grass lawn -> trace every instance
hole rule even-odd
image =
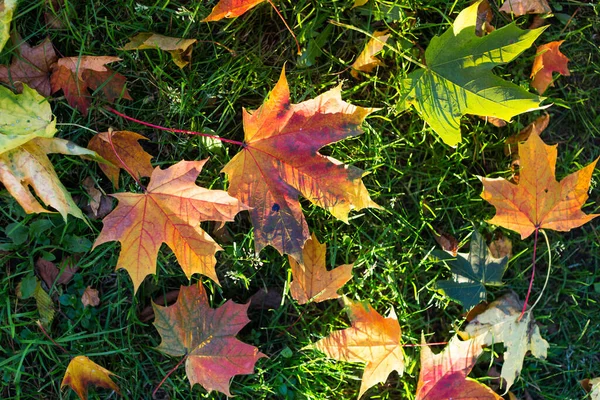
[[[463,141],[455,149],[444,145],[414,110],[397,113],[400,80],[416,68],[397,53],[419,59],[432,37],[445,31],[469,1],[415,0],[373,0],[353,10],[351,0],[280,1],[275,4],[296,35],[304,53],[297,56],[295,41],[268,2],[235,19],[203,23],[215,2],[159,0],[66,1],[55,13],[63,26],[49,29],[44,20],[45,0],[21,0],[12,26],[32,45],[49,36],[60,56],[117,56],[123,60],[110,66],[126,77],[132,101],[122,100],[113,107],[133,118],[168,127],[213,133],[228,139],[243,140],[242,109],[254,110],[261,105],[285,66],[293,103],[300,103],[342,83],[343,99],[358,106],[382,108],[367,118],[363,135],[324,148],[320,152],[370,172],[363,179],[373,200],[383,208],[353,212],[347,225],[305,200],[301,201],[311,232],[328,245],[327,267],[354,263],[353,278],[341,291],[352,300],[368,300],[382,316],[394,308],[401,326],[403,344],[419,344],[423,332],[428,342],[446,342],[464,323],[462,306],[435,291],[436,280],[449,278],[449,269],[429,256],[437,246],[433,231],[439,228],[460,240],[468,253],[468,236],[475,228],[489,239],[499,230],[513,242],[513,252],[502,287],[489,287],[489,301],[512,289],[524,299],[531,274],[533,236],[521,241],[519,234],[486,223],[496,210],[479,197],[483,187],[477,176],[510,178],[510,157],[504,156],[504,140],[541,116],[543,111],[521,114],[504,128],[497,128],[476,117],[462,118]],[[163,244],[155,276],[147,278],[135,295],[128,273],[115,269],[120,246],[116,241],[90,250],[103,225],[99,219],[86,223],[70,216],[66,224],[58,214],[27,214],[0,185],[0,266],[0,399],[76,399],[76,393],[59,387],[71,357],[48,339],[35,324],[40,317],[34,300],[17,298],[17,284],[32,272],[39,258],[57,262],[74,255],[80,270],[68,285],[51,290],[58,312],[47,333],[72,355],[86,355],[115,374],[124,399],[146,399],[180,359],[156,351],[161,336],[140,313],[157,297],[189,283],[171,251]],[[241,399],[357,399],[364,364],[339,362],[304,347],[350,324],[342,305],[336,300],[299,306],[289,294],[291,276],[288,259],[269,246],[256,256],[249,215],[242,213],[216,237],[214,222],[201,225],[225,250],[217,254],[217,271],[222,287],[200,275],[213,308],[230,299],[244,304],[259,290],[267,290],[272,306],[251,306],[248,324],[237,337],[268,355],[257,362],[254,374],[234,377],[230,392]],[[550,249],[540,237],[537,252],[537,272],[530,305],[540,296],[551,251],[552,265],[548,284],[533,314],[550,347],[545,361],[527,356],[521,374],[511,389],[518,399],[582,399],[586,394],[577,381],[600,376],[600,233],[597,221],[568,232],[547,231]],[[541,136],[547,144],[558,144],[557,179],[591,163],[600,153],[600,6],[594,1],[550,1],[555,15],[536,44],[564,39],[561,50],[569,59],[570,76],[560,77],[546,93],[550,124]],[[239,150],[236,146],[216,143],[196,136],[161,131],[130,122],[108,112],[99,89],[87,116],[73,109],[60,94],[49,99],[62,137],[85,147],[96,131],[132,130],[149,138],[143,147],[154,156],[153,165],[165,168],[181,160],[210,159],[196,183],[210,189],[226,189],[228,182],[220,170]],[[189,66],[179,69],[166,51],[120,51],[128,39],[141,31],[197,39]],[[60,179],[77,201],[87,201],[82,181],[90,175],[105,193],[116,192],[96,163],[69,156],[50,156]],[[420,370],[419,347],[406,347],[405,375],[391,374],[386,383],[372,387],[363,398],[384,399],[414,399]],[[368,39],[362,32],[339,26],[343,23],[368,32],[387,29],[393,33],[388,43],[398,51],[383,50],[385,65],[357,80],[350,76],[350,67]],[[226,395],[190,385],[182,366],[166,379],[154,399],[226,399]],[[529,76],[535,52],[534,46],[510,64],[495,68],[494,73],[529,90]],[[499,382],[492,377],[502,366],[502,345],[484,354],[471,375],[492,386]],[[594,174],[585,213],[600,213],[599,169]],[[100,306],[84,308],[79,300],[87,285],[99,290]],[[122,172],[120,191],[140,191],[134,180]],[[493,25],[508,25],[511,17],[499,12],[496,0]],[[118,398],[108,390],[90,388],[90,398]],[[14,47],[9,42],[0,55],[0,64],[9,64]],[[534,17],[528,15],[517,20],[526,28]]]

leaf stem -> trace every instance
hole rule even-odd
[[[536,261],[536,254],[539,228],[537,225],[535,229],[534,240],[533,251],[532,268],[532,272],[527,293],[521,313],[517,321],[521,321],[525,312],[526,312],[527,308],[528,301],[530,296],[535,275]]]
[[[544,230],[541,230],[541,232],[544,236],[547,245],[548,251],[548,265],[546,277],[545,281],[539,296],[536,300],[534,304],[530,307],[530,310],[534,308],[542,298],[542,295],[546,288],[548,283],[551,269],[552,262],[551,249],[549,240]]]
[[[272,1],[273,0],[267,0],[269,3],[273,8],[283,22],[287,29],[290,33],[294,40],[297,46],[297,54],[300,55],[302,54],[301,48],[297,39],[294,33],[280,12],[276,7]]]
[[[59,344],[48,334],[43,326],[39,320],[35,322],[45,336],[56,346],[66,354],[70,356],[70,353],[63,347]]]
[[[171,369],[154,390],[152,393],[152,397],[154,398],[156,397],[156,393],[164,383],[169,376],[175,371],[176,371],[183,362],[188,359],[188,355],[187,352],[183,358],[178,362],[176,366]]]
[[[112,107],[106,106],[105,109],[123,118],[136,123],[156,129],[167,131],[175,133],[181,133],[200,136],[218,140],[222,142],[233,144],[243,147],[246,145],[242,142],[234,140],[222,138],[218,136],[194,131],[170,128],[165,127],[158,125],[153,124],[130,117],[113,109]]]
[[[109,128],[107,137],[110,145],[113,151],[113,152],[121,165],[129,174],[135,181],[145,194],[146,188],[141,182],[139,178],[133,172],[130,168],[120,156],[115,147],[112,140],[113,133],[113,129]]]

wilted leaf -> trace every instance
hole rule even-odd
[[[0,66],[0,81],[14,88],[20,93],[23,91],[23,83],[36,90],[42,95],[46,97],[51,96],[50,74],[52,66],[56,63],[58,58],[55,52],[52,44],[48,38],[41,43],[34,47],[29,46],[26,42],[19,38],[16,40],[21,41],[18,47],[18,53],[13,58],[10,66]]]
[[[87,286],[82,296],[81,300],[84,307],[89,305],[90,306],[95,307],[99,305],[100,303],[99,294],[98,290],[95,289],[90,286]]]
[[[93,385],[98,386],[112,390],[120,394],[119,387],[114,383],[110,377],[113,373],[92,361],[87,356],[77,356],[70,361],[61,384],[61,388],[64,386],[70,386],[76,392],[80,399],[87,400],[88,386]]]
[[[578,227],[595,218],[599,214],[584,214],[581,209],[588,197],[588,191],[592,174],[598,158],[587,166],[563,179],[559,184],[555,177],[555,166],[557,158],[557,146],[547,146],[536,133],[532,132],[527,141],[518,145],[520,160],[519,184],[514,184],[502,178],[495,179],[479,177],[484,187],[481,197],[496,207],[496,215],[489,222],[520,233],[523,240],[537,229],[551,229],[561,231],[568,231],[573,228]]]
[[[55,309],[52,300],[46,291],[42,288],[41,283],[37,278],[33,277],[35,284],[33,291],[27,290],[29,291],[22,290],[22,284],[27,278],[20,282],[17,288],[17,294],[19,298],[26,299],[30,297],[34,298],[36,302],[36,306],[40,315],[40,322],[44,328],[48,328],[51,324],[55,315]]]
[[[118,206],[103,220],[104,226],[93,247],[111,241],[121,241],[121,250],[116,268],[125,268],[131,277],[135,292],[146,276],[155,272],[159,248],[165,242],[173,251],[187,277],[191,278],[194,273],[200,273],[219,283],[214,267],[216,263],[215,252],[223,249],[199,226],[200,221],[210,220],[221,221],[231,221],[238,212],[248,209],[240,201],[219,190],[209,190],[196,185],[195,181],[206,161],[182,161],[164,170],[158,167],[153,171],[146,192],[142,194],[130,193],[119,193],[111,195],[119,200]]]
[[[253,373],[255,364],[258,359],[266,356],[255,347],[242,342],[235,337],[244,326],[250,321],[247,316],[248,304],[241,305],[228,301],[217,309],[211,309],[206,294],[201,282],[187,287],[181,286],[177,303],[168,307],[159,306],[153,303],[155,318],[154,324],[162,339],[158,350],[172,356],[186,356],[185,367],[187,376],[192,386],[199,382],[208,392],[216,390],[232,397],[229,388],[231,379],[236,375]]]
[[[439,245],[442,249],[450,254],[455,258],[457,254],[459,244],[456,238],[440,229],[441,228],[436,228],[434,232],[433,231],[434,238]]]
[[[509,257],[509,260],[512,256],[512,244],[511,240],[502,233],[499,229],[494,235],[494,237],[489,246],[490,254],[491,252],[492,257],[499,258]]]
[[[485,301],[487,296],[485,285],[502,285],[502,277],[508,264],[508,257],[500,258],[496,258],[492,257],[484,239],[477,231],[474,231],[471,238],[470,249],[470,253],[457,253],[456,258],[450,257],[451,253],[447,252],[435,251],[434,254],[442,260],[449,264],[452,272],[452,280],[441,280],[437,282],[436,286],[446,295],[460,302],[467,311],[482,301]]]
[[[174,63],[181,69],[190,63],[193,46],[197,41],[196,39],[188,39],[164,36],[159,34],[151,33],[140,33],[130,39],[130,41],[121,50],[134,50],[155,49],[157,48],[168,52],[172,55]]]
[[[83,56],[79,57],[68,57],[60,58],[54,68],[51,78],[52,93],[62,90],[69,104],[84,114],[86,113],[91,102],[88,89],[96,90],[101,89],[110,103],[114,102],[117,98],[121,98],[132,100],[125,86],[126,77],[109,69],[104,65],[120,60],[120,58],[107,56]]]
[[[500,8],[500,11],[517,16],[528,14],[538,14],[551,13],[552,10],[546,0],[506,0]]]
[[[83,180],[82,185],[89,197],[88,205],[89,205],[94,215],[97,216],[100,205],[102,198],[102,193],[100,190],[96,189],[94,180],[90,175]]]
[[[510,388],[521,370],[526,353],[530,350],[533,357],[542,358],[547,357],[548,342],[541,337],[539,328],[532,317],[531,311],[527,311],[519,322],[519,319],[523,305],[514,292],[510,292],[491,303],[486,311],[480,314],[467,325],[464,331],[458,333],[464,338],[478,338],[483,344],[488,345],[503,342],[506,348],[504,355],[504,361],[501,373],[501,377],[505,379],[507,384],[506,391]]]
[[[557,72],[565,76],[569,76],[570,72],[567,66],[569,60],[565,55],[560,52],[559,47],[564,41],[561,40],[548,43],[538,47],[532,68],[531,76],[532,80],[531,84],[541,95],[545,92],[549,85],[553,85],[552,80],[552,73]]]
[[[256,252],[269,245],[301,262],[303,245],[310,235],[298,198],[301,194],[312,203],[329,211],[337,218],[346,223],[350,210],[368,207],[378,207],[370,198],[366,188],[362,182],[363,171],[355,167],[345,165],[332,158],[323,156],[317,152],[323,146],[362,133],[360,126],[366,116],[375,110],[351,105],[341,100],[341,87],[335,88],[313,99],[292,105],[284,70],[279,81],[263,105],[254,112],[243,111],[243,121],[245,136],[245,147],[221,170],[229,175],[230,182],[229,193],[251,207],[250,213],[254,230]]]
[[[475,32],[477,36],[482,36],[495,30],[495,27],[491,24],[493,17],[493,11],[490,5],[488,0],[481,0],[479,4],[477,12],[477,20],[476,25]]]
[[[292,271],[293,281],[290,286],[290,291],[293,297],[300,304],[305,304],[310,301],[319,302],[340,297],[337,291],[347,282],[352,278],[352,264],[348,264],[337,267],[329,272],[326,267],[326,244],[319,243],[314,233],[311,238],[306,241],[303,250],[303,264],[299,264],[292,257],[288,257]]]
[[[510,62],[530,46],[537,37],[543,32],[544,28],[533,30],[522,30],[514,23],[496,30],[482,37],[475,36],[478,2],[459,13],[452,27],[443,34],[432,39],[425,53],[426,68],[419,69],[409,74],[408,78],[403,81],[402,97],[398,105],[399,111],[413,105],[421,116],[441,138],[447,145],[454,146],[461,141],[460,120],[462,115],[471,114],[500,118],[508,121],[515,115],[538,109],[542,98],[527,92],[520,87],[492,74],[491,70],[496,66]]]
[[[395,369],[401,377],[404,371],[404,361],[401,340],[401,330],[395,312],[392,310],[389,316],[384,318],[367,303],[352,302],[346,299],[347,311],[352,324],[350,328],[333,332],[327,337],[305,348],[317,349],[325,353],[329,357],[341,361],[366,363],[359,392],[359,398],[370,388],[378,383],[386,381],[390,373]]]
[[[383,50],[384,45],[390,37],[389,31],[375,31],[372,38],[368,42],[363,50],[351,67],[351,75],[355,78],[359,77],[358,71],[360,71],[368,73],[372,71],[375,67],[384,65],[384,63],[379,59],[375,57],[376,54]]]
[[[533,122],[523,129],[519,134],[508,137],[505,141],[504,151],[505,155],[512,155],[515,159],[518,155],[518,143],[526,141],[533,131],[536,135],[540,136],[542,132],[546,129],[549,123],[549,114],[545,113],[543,116],[539,117]]]
[[[67,284],[78,270],[78,268],[73,261],[71,257],[68,257],[63,259],[60,264],[60,269],[52,262],[39,257],[35,264],[35,268],[37,273],[49,289],[54,285]]]
[[[218,4],[215,6],[211,12],[202,22],[216,21],[220,20],[224,18],[232,18],[237,17],[243,14],[250,9],[261,3],[266,0],[220,0]]]
[[[580,382],[585,391],[589,393],[589,399],[594,400],[600,400],[600,378],[596,378],[592,379],[585,379],[581,381]]]
[[[501,400],[503,399],[488,387],[476,381],[467,378],[482,351],[482,343],[476,339],[462,341],[455,335],[440,354],[433,354],[430,348],[426,344],[424,337],[422,338],[421,357],[421,367],[416,396],[416,400],[466,399],[473,400]]]
[[[95,151],[104,158],[114,165],[100,164],[101,169],[117,189],[119,188],[119,177],[120,169],[125,169],[125,166],[121,163],[121,159],[131,171],[138,175],[134,178],[149,177],[152,173],[153,169],[150,161],[153,156],[144,151],[138,141],[141,140],[147,140],[147,138],[134,132],[128,131],[112,131],[99,133],[92,138],[88,144],[88,148]],[[110,145],[109,134],[113,145],[119,157],[115,153],[112,146]]]
[[[13,17],[13,13],[15,9],[17,4],[17,0],[2,0],[2,3],[0,3],[0,50],[3,49],[10,36],[10,25]]]

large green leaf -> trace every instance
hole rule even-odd
[[[16,7],[17,0],[1,0],[0,5],[0,50],[2,50],[8,39],[10,34],[10,24],[12,20],[14,10]]]
[[[460,12],[452,26],[440,36],[433,37],[425,52],[426,66],[411,73],[402,83],[402,98],[397,108],[404,110],[412,105],[447,145],[454,146],[461,141],[460,126],[460,118],[466,114],[497,117],[508,121],[515,115],[540,108],[539,104],[544,98],[531,94],[520,87],[495,76],[491,71],[495,66],[510,62],[530,46],[545,28],[530,30],[522,30],[513,23],[482,37],[475,36],[478,2]]]

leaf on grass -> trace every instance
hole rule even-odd
[[[55,309],[52,300],[47,292],[42,288],[41,283],[37,278],[31,276],[31,281],[35,286],[33,290],[22,290],[23,283],[27,282],[28,278],[24,278],[17,286],[17,297],[24,299],[32,297],[35,299],[37,308],[40,315],[40,322],[44,328],[48,328],[51,324],[55,315]]]
[[[256,361],[265,356],[255,347],[242,342],[235,337],[243,327],[250,322],[247,316],[248,304],[236,304],[230,300],[216,309],[210,308],[204,286],[199,282],[188,287],[182,286],[176,303],[168,307],[163,307],[153,303],[155,318],[154,324],[162,339],[157,349],[162,352],[175,357],[187,356],[185,363],[186,374],[192,386],[198,382],[209,392],[216,390],[230,396],[230,381],[236,375],[253,373]]]
[[[87,356],[77,356],[70,361],[61,384],[61,388],[65,386],[70,386],[76,392],[80,399],[87,400],[88,394],[88,386],[93,385],[98,386],[112,390],[120,394],[119,387],[114,383],[110,377],[113,373],[92,361]]]
[[[20,93],[23,91],[23,83],[36,90],[43,96],[47,97],[51,95],[50,75],[52,66],[56,63],[58,59],[51,41],[47,38],[41,43],[36,46],[32,47],[26,42],[19,38],[16,39],[20,42],[17,53],[13,58],[10,66],[0,65],[0,81],[5,83]]]
[[[547,357],[548,342],[541,337],[539,328],[533,319],[531,311],[527,311],[519,322],[520,315],[523,305],[513,291],[489,304],[487,310],[475,317],[466,327],[464,332],[458,332],[464,339],[471,338],[478,338],[485,345],[503,342],[506,348],[504,355],[504,361],[501,373],[501,377],[505,379],[507,384],[506,391],[511,387],[522,368],[524,357],[529,350],[535,358],[543,358]]]
[[[3,0],[0,4],[0,50],[3,49],[10,36],[10,26],[13,16],[13,14],[17,4],[17,0]]]
[[[89,306],[87,305],[94,307],[98,306],[100,303],[99,293],[97,289],[92,288],[91,286],[87,286],[82,296],[81,300],[84,307]]]
[[[125,268],[131,277],[136,292],[146,276],[155,273],[158,253],[163,242],[172,249],[188,279],[195,273],[200,273],[219,283],[214,267],[216,263],[215,252],[223,249],[199,226],[200,221],[232,221],[237,213],[248,208],[238,200],[228,195],[225,191],[205,189],[196,185],[195,181],[206,161],[201,161],[182,161],[164,170],[157,167],[152,173],[146,192],[142,194],[132,193],[119,193],[111,195],[119,200],[118,206],[103,220],[104,226],[93,247],[111,241],[121,241],[121,250],[116,268]]]
[[[105,66],[106,64],[121,60],[120,58],[107,56],[83,56],[79,57],[68,57],[60,58],[54,68],[51,78],[52,93],[62,90],[69,105],[77,109],[85,115],[91,103],[90,96],[88,89],[96,90],[101,89],[109,102],[113,103],[116,99],[121,98],[132,100],[125,86],[126,78],[122,75],[113,71]]]
[[[470,253],[459,253],[453,258],[450,252],[435,251],[433,254],[449,264],[452,272],[452,279],[438,281],[436,285],[438,289],[447,296],[460,302],[467,311],[482,301],[486,301],[487,295],[485,285],[502,285],[502,277],[506,269],[509,257],[497,258],[492,257],[484,239],[477,231],[474,231],[471,238],[470,249]]]
[[[191,62],[191,56],[193,48],[193,44],[198,41],[195,39],[188,39],[164,36],[159,34],[151,33],[140,33],[131,38],[129,42],[121,50],[132,50],[159,49],[167,51],[172,55],[174,63],[181,69]]]
[[[366,116],[376,110],[351,105],[341,100],[341,86],[335,88],[313,99],[292,105],[284,70],[279,81],[264,104],[254,112],[243,111],[243,121],[245,136],[245,147],[221,170],[229,175],[230,183],[228,192],[252,208],[250,213],[254,229],[256,253],[270,244],[281,253],[286,253],[302,263],[302,248],[310,235],[298,198],[301,194],[312,203],[329,211],[338,219],[347,222],[349,210],[370,207],[380,208],[371,199],[361,179],[365,172],[355,167],[346,165],[332,158],[321,155],[318,151],[323,146],[362,133],[360,126]]]
[[[337,291],[347,282],[352,278],[352,264],[348,264],[337,267],[329,272],[326,267],[326,244],[320,244],[314,234],[307,240],[303,249],[303,264],[299,264],[292,257],[288,257],[292,271],[293,281],[290,286],[290,291],[293,297],[300,304],[305,304],[310,301],[319,302],[340,297]]]
[[[433,354],[423,336],[421,351],[421,368],[415,400],[465,399],[480,400],[503,400],[492,389],[478,382],[467,377],[482,352],[482,343],[477,339],[462,341],[455,335],[440,354]]]
[[[589,392],[589,399],[594,400],[600,400],[600,378],[595,378],[593,379],[585,379],[581,381],[580,382],[581,385],[588,394]]]
[[[551,229],[559,231],[567,231],[580,226],[598,216],[600,214],[585,214],[581,210],[587,199],[592,174],[598,159],[587,166],[558,182],[555,176],[555,166],[557,158],[557,145],[549,146],[544,143],[537,133],[532,132],[527,141],[518,145],[520,161],[519,184],[514,184],[500,177],[495,179],[479,177],[484,187],[481,197],[496,207],[496,215],[488,222],[520,233],[523,240],[537,229]]]
[[[90,176],[88,176],[82,181],[82,185],[89,197],[88,204],[94,216],[97,216],[101,204],[102,198],[102,192],[95,187],[95,183],[94,179]]]
[[[350,8],[354,8],[365,5],[369,0],[354,0],[354,3],[352,7]]]
[[[131,171],[137,175],[136,178],[144,177],[148,177],[152,174],[153,170],[150,160],[154,157],[143,150],[138,140],[147,140],[147,138],[134,132],[128,131],[112,131],[99,133],[90,140],[87,147],[91,150],[95,151],[104,158],[114,165],[104,164],[100,164],[101,169],[117,189],[119,188],[119,177],[120,169],[126,169],[114,152],[109,140],[109,135],[115,150],[121,159]]]
[[[444,251],[449,253],[454,257],[458,256],[457,255],[459,244],[456,238],[449,234],[445,232],[440,228],[435,228],[435,231],[433,232],[434,238],[436,241]]]
[[[200,22],[218,21],[224,18],[232,18],[237,17],[243,14],[250,9],[261,3],[266,0],[220,0],[218,4],[214,7],[210,14],[204,19]]]
[[[513,14],[516,16],[521,16],[527,14],[540,14],[551,13],[552,11],[547,1],[548,0],[506,0],[500,8],[499,10],[509,14]]]
[[[53,286],[62,284],[66,285],[73,277],[78,270],[78,268],[72,258],[73,257],[65,257],[60,263],[60,270],[53,262],[40,258],[35,263],[35,269],[37,273],[49,289]]]
[[[352,324],[350,328],[333,332],[327,337],[306,347],[305,349],[316,349],[321,351],[329,357],[341,361],[366,363],[359,392],[359,398],[370,388],[378,383],[386,381],[390,373],[395,369],[401,377],[404,371],[404,359],[401,341],[401,330],[395,312],[391,311],[389,316],[384,318],[366,302],[355,302],[345,299],[348,314]]]
[[[360,71],[368,73],[372,71],[375,67],[385,65],[382,61],[374,56],[378,53],[383,50],[385,44],[390,36],[387,30],[385,31],[377,31],[373,32],[373,37],[368,42],[365,47],[351,67],[351,74],[353,77],[358,79],[359,75],[357,71]]]
[[[557,72],[564,76],[569,76],[570,74],[567,64],[569,60],[564,54],[560,52],[559,47],[564,41],[564,40],[547,43],[538,47],[532,68],[531,77],[532,78],[531,85],[541,94],[543,94],[549,86],[553,86],[552,79],[552,73]]]
[[[519,132],[519,134],[508,137],[505,141],[504,151],[505,155],[513,155],[513,159],[518,158],[518,143],[526,141],[533,131],[535,135],[540,136],[542,132],[546,129],[549,123],[549,114],[545,113],[543,116],[539,117],[533,122]]]
[[[426,67],[413,72],[403,82],[402,98],[398,106],[400,111],[412,105],[422,117],[447,145],[454,146],[461,142],[460,127],[461,116],[468,114],[494,117],[509,121],[515,115],[538,109],[543,98],[529,93],[517,85],[506,81],[490,72],[494,67],[511,61],[532,45],[535,39],[543,32],[544,28],[532,30],[522,30],[514,23],[496,30],[482,37],[475,36],[479,2],[460,12],[452,26],[443,34],[432,39],[425,53]]]

